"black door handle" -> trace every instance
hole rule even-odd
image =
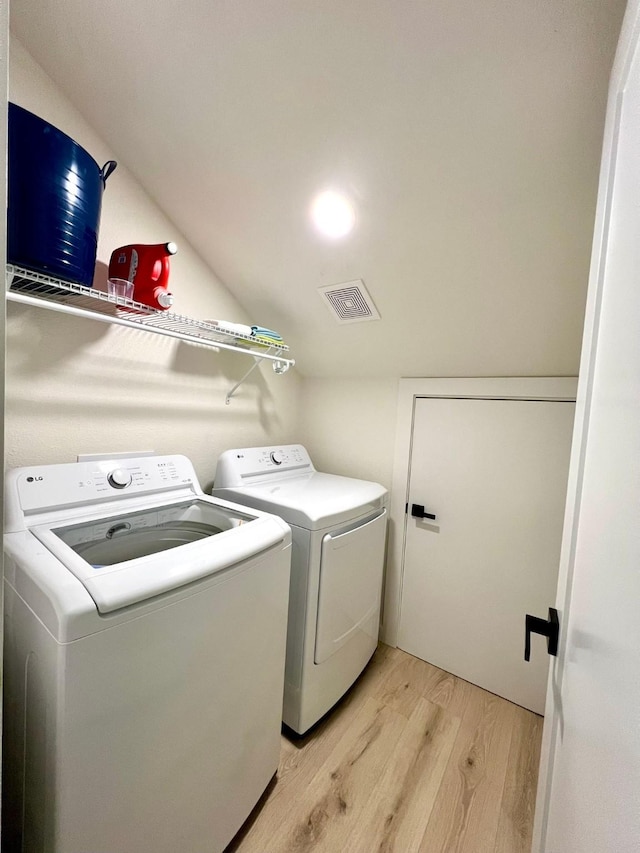
[[[412,504],[411,513],[412,517],[419,518],[425,518],[435,520],[437,515],[425,512],[424,505]]]
[[[525,661],[530,661],[531,641],[531,634],[536,633],[547,637],[547,642],[548,654],[557,656],[559,636],[559,620],[557,608],[549,608],[549,618],[547,620],[527,614],[525,622],[525,648],[524,657]]]

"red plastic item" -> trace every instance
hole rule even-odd
[[[133,300],[157,309],[166,310],[173,305],[173,296],[168,289],[170,267],[169,258],[178,251],[174,242],[159,244],[133,244],[121,247],[112,252],[109,265],[109,278],[118,278],[132,282],[134,286]]]

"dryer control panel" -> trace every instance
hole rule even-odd
[[[240,448],[226,451],[219,456],[214,482],[215,488],[242,486],[293,475],[299,476],[305,473],[313,473],[315,470],[308,453],[301,444],[275,446]]]

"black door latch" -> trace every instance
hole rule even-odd
[[[526,613],[525,628],[525,648],[524,657],[525,661],[530,661],[531,643],[531,634],[536,633],[541,635],[547,637],[547,642],[548,654],[557,656],[559,637],[559,620],[557,608],[549,608],[549,616],[548,621]]]
[[[412,517],[419,518],[424,518],[434,520],[436,519],[436,515],[431,513],[425,512],[424,505],[412,504],[411,513]]]

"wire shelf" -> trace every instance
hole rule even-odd
[[[7,300],[47,309],[166,336],[191,344],[210,348],[215,351],[226,350],[252,356],[255,363],[225,397],[227,405],[238,388],[263,359],[270,361],[276,374],[283,374],[296,363],[288,357],[289,347],[284,344],[267,344],[249,336],[230,332],[212,323],[194,319],[167,311],[159,311],[130,299],[114,296],[99,290],[12,265],[7,265]]]
[[[250,336],[233,333],[212,323],[193,319],[176,313],[156,310],[133,300],[114,296],[99,290],[59,279],[12,265],[7,265],[7,275],[9,286],[6,296],[9,300],[82,315],[95,315],[95,319],[110,323],[138,327],[147,331],[161,333],[199,345],[210,346],[217,349],[228,349],[259,358],[282,362],[289,367],[296,363],[286,356],[290,348],[284,344],[269,344],[258,341]]]

